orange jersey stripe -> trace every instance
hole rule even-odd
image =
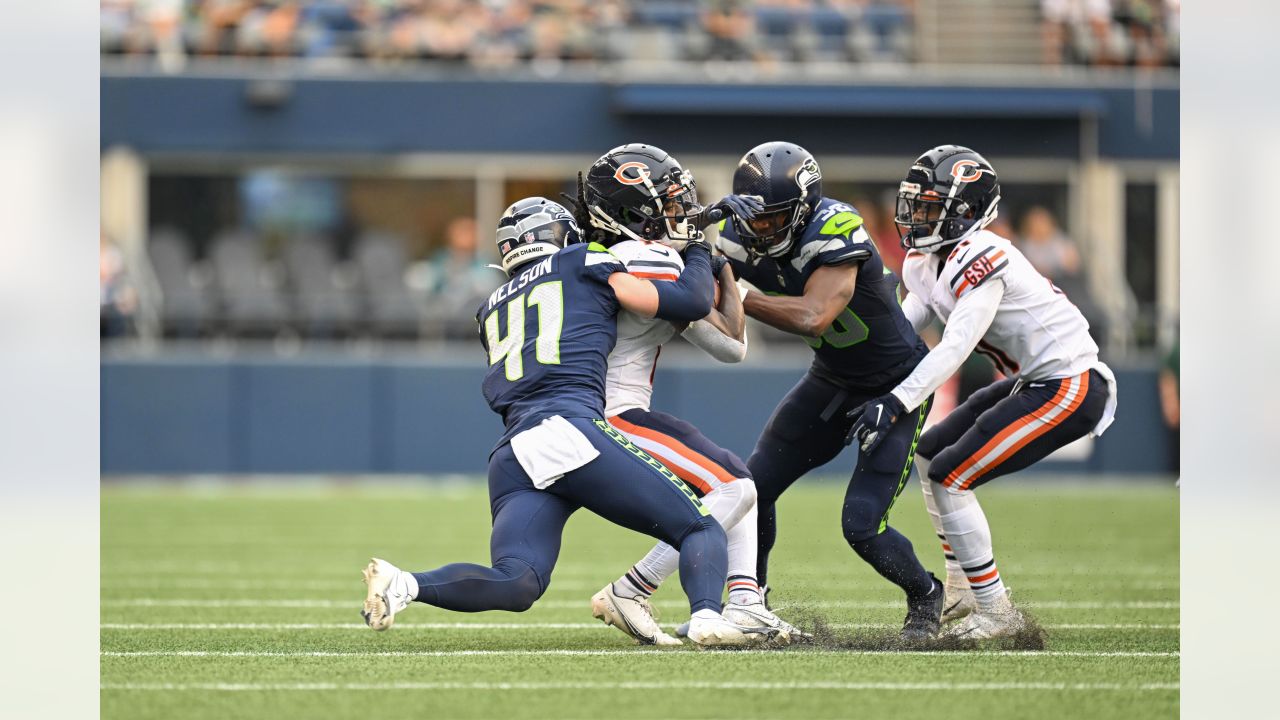
[[[674,281],[678,280],[678,275],[667,273],[654,273],[648,272],[630,271],[629,274],[639,278],[655,280]]]
[[[1033,420],[1048,412],[1064,399],[1070,385],[1069,381],[1064,380],[1053,397],[1030,414],[1020,418],[999,432],[986,443],[977,451],[967,458],[950,473],[942,483],[946,486],[950,486],[963,474],[1010,435]]]
[[[1065,410],[1051,421],[1045,422],[1015,443],[985,468],[970,478],[961,486],[962,490],[967,489],[977,479],[1006,460],[1019,450],[1048,431],[1077,410],[1081,404],[1088,389],[1088,371],[1080,376],[1081,382],[1076,396]],[[1063,383],[1064,387],[1070,384],[1069,379]]]
[[[699,489],[705,495],[713,490],[707,483],[697,476],[686,471],[678,465],[654,451],[646,451],[651,456],[659,461],[683,481]]]
[[[688,447],[674,437],[627,422],[619,416],[615,416],[608,419],[610,423],[625,432],[634,434],[660,444],[678,455],[682,458],[698,466],[714,476],[718,480],[723,483],[733,482],[737,479],[717,464],[704,456]],[[695,484],[701,486],[706,484],[700,480]],[[680,475],[676,468],[670,467],[676,474]]]

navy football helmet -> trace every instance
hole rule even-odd
[[[515,202],[505,210],[499,221],[496,233],[496,239],[501,259],[501,268],[509,277],[520,266],[530,261],[551,255],[568,245],[582,242],[584,236],[569,210],[560,204],[542,197],[530,197]]]
[[[977,152],[958,145],[943,145],[930,150],[916,159],[899,189],[895,217],[903,248],[930,252],[954,244],[989,225],[997,217],[1000,188],[997,175],[990,163]]]
[[[747,250],[756,255],[785,256],[817,207],[822,197],[821,172],[815,159],[808,151],[793,143],[777,141],[759,145],[743,155],[733,176],[732,188],[734,194],[760,196],[765,208],[746,219],[734,214],[733,219],[740,241]]]
[[[676,159],[661,149],[651,145],[632,143],[612,149],[593,164],[587,174],[583,194],[589,223],[604,234],[606,244],[627,239],[659,241],[681,248],[685,243],[698,237],[697,217],[702,208],[698,205],[694,178]]]

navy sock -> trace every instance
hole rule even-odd
[[[691,614],[703,609],[709,609],[718,613],[723,609],[722,600],[727,573],[727,540],[725,532],[718,522],[708,516],[702,518],[702,522],[696,529],[685,536],[680,545],[680,560],[679,573],[682,587],[691,604]]]
[[[884,532],[870,538],[850,543],[855,552],[885,578],[902,588],[909,598],[923,597],[933,590],[933,579],[920,563],[914,552],[911,541],[889,526]]]

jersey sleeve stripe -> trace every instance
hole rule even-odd
[[[585,266],[590,267],[598,264],[609,263],[617,264],[621,267],[625,267],[621,261],[615,256],[609,253],[591,251],[585,254]]]
[[[668,281],[677,281],[679,278],[678,274],[672,273],[661,273],[637,271],[630,271],[629,274],[639,278]]]
[[[988,247],[978,253],[959,269],[950,281],[950,285],[955,288],[958,282],[964,278],[965,273],[975,262],[984,257],[994,249],[994,247]],[[958,295],[959,290],[956,291]]]
[[[638,259],[625,262],[628,268],[637,267],[668,268],[676,270],[678,272],[682,269],[681,265],[671,261],[651,260]]]

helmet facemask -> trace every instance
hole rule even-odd
[[[998,215],[998,195],[990,202],[982,215],[978,217],[969,204],[954,195],[959,185],[953,184],[948,195],[944,196],[931,189],[922,190],[920,183],[905,181],[900,184],[895,215],[895,223],[898,227],[902,248],[934,253],[941,248],[961,241],[970,235],[988,226]]]
[[[794,237],[806,215],[807,207],[799,199],[791,199],[783,202],[767,205],[749,220],[733,215],[733,220],[740,242],[749,253],[758,256],[780,257],[785,255],[794,243]]]

